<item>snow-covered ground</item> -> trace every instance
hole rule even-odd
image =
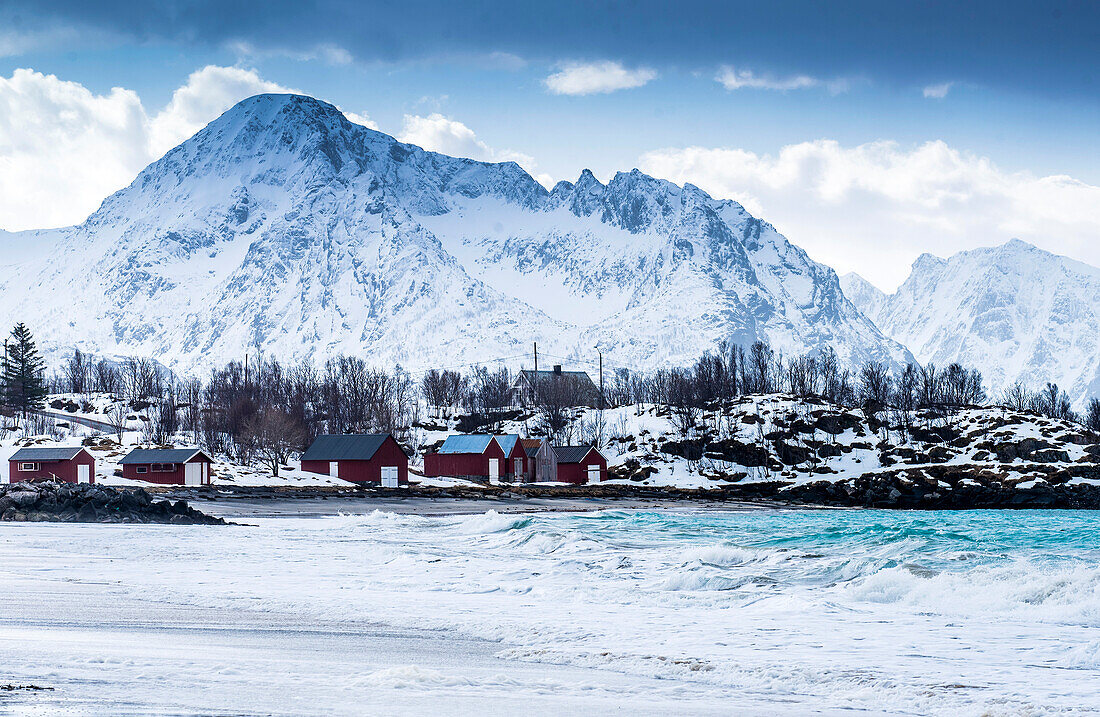
[[[919,411],[909,415],[909,430],[899,430],[897,415],[877,414],[880,421],[890,417],[891,428],[863,412],[776,393],[743,397],[727,407],[697,412],[694,428],[686,432],[672,410],[648,404],[605,409],[575,409],[558,443],[599,443],[610,465],[611,484],[713,488],[734,484],[779,481],[796,485],[819,481],[841,481],[879,472],[951,466],[989,470],[1000,483],[1025,487],[1052,480],[1051,471],[1079,470],[1100,463],[1100,445],[1077,424],[994,407],[964,409],[947,416],[929,416]],[[118,461],[135,446],[149,445],[145,427],[149,417],[140,411],[128,412],[121,445],[115,435],[59,417],[51,435],[27,436],[7,430],[0,438],[0,479],[7,480],[7,457],[20,445],[86,445],[96,458],[97,481],[114,485],[145,485],[122,478]],[[214,484],[245,486],[340,486],[348,483],[302,470],[295,459],[275,477],[260,463],[245,467],[215,455]],[[423,486],[476,486],[464,480],[422,477],[422,455],[457,430],[458,416],[443,416],[424,408],[425,419],[411,430],[420,451],[410,459],[410,481]],[[107,396],[51,396],[48,410],[58,415],[111,420],[113,400]],[[515,419],[502,421],[494,430],[499,434],[538,435],[541,419],[530,412],[517,412]],[[194,445],[192,436],[178,435],[171,442],[178,447]],[[1089,477],[1072,477],[1074,483],[1095,481]]]
[[[29,434],[22,427],[0,433],[0,483],[9,482],[9,457],[22,446],[69,446],[84,445],[96,459],[96,482],[107,485],[139,487],[148,487],[156,484],[122,478],[119,461],[135,447],[151,447],[146,430],[150,418],[148,409],[131,410],[127,403],[108,394],[92,393],[88,394],[56,394],[48,397],[43,410],[48,413],[49,433],[39,435]],[[278,477],[272,476],[269,468],[260,464],[241,465],[214,455],[213,480],[214,485],[307,487],[326,486],[349,486],[348,482],[324,475],[303,471],[296,457],[281,469]],[[414,460],[410,477],[414,484],[439,487],[458,486],[473,487],[477,484],[459,479],[422,477],[417,470],[423,461]],[[78,420],[115,425],[120,419],[125,427],[120,444],[118,433],[103,426],[88,426]],[[170,444],[176,447],[188,447],[196,445],[193,437],[182,434],[172,437]],[[423,433],[431,440],[441,440],[447,433],[427,431]],[[9,418],[8,427],[20,426],[22,422]],[[118,413],[119,405],[125,409]]]

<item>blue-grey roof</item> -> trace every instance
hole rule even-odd
[[[485,452],[488,448],[494,437],[490,435],[476,434],[470,435],[452,435],[447,437],[442,446],[438,449],[437,453],[442,454],[480,454]]]
[[[355,434],[353,435],[320,435],[302,455],[301,460],[331,461],[336,460],[371,460],[390,434]]]
[[[582,446],[558,446],[554,447],[558,463],[581,463],[590,451],[595,450],[593,446],[584,445]]]
[[[60,461],[71,460],[84,449],[81,447],[26,447],[20,449],[13,454],[9,460],[18,461],[37,462]]]
[[[516,444],[520,439],[520,435],[509,435],[500,435],[494,436],[497,442],[503,450],[505,456],[510,456]]]
[[[182,463],[186,463],[196,455],[203,452],[197,448],[163,449],[139,449],[132,451],[119,462],[122,464]]]

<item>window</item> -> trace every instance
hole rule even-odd
[[[139,474],[144,474],[148,472],[148,468],[147,466],[139,465],[140,466],[136,466],[135,472]]]
[[[39,470],[39,464],[31,462],[25,462],[20,464],[19,470],[22,472],[33,472]]]
[[[152,472],[175,472],[175,464],[167,463],[152,463],[151,468]]]

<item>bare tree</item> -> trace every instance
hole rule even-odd
[[[930,363],[920,369],[917,391],[917,398],[918,406],[922,408],[929,408],[940,405],[942,394],[940,377],[934,364]]]
[[[120,400],[111,405],[106,414],[113,427],[118,442],[121,446],[123,442],[127,421],[129,414],[129,409],[127,405]]]
[[[445,416],[448,411],[456,408],[462,401],[467,389],[467,381],[460,373],[449,370],[438,371],[434,369],[425,374],[421,382],[421,391],[428,404],[439,410],[441,415]]]
[[[273,477],[278,477],[281,466],[287,463],[291,454],[302,449],[307,437],[305,429],[286,412],[278,410],[265,410],[255,415],[246,423],[243,433],[243,439],[260,459],[270,468]]]
[[[875,361],[870,361],[863,366],[860,372],[859,398],[864,403],[874,402],[882,407],[889,405],[891,396],[892,378],[885,364]]]
[[[67,383],[69,392],[79,394],[85,393],[87,389],[91,365],[87,357],[79,349],[75,349],[72,357],[68,360],[64,366],[64,376]]]
[[[1094,434],[1100,434],[1100,399],[1093,398],[1088,402],[1085,418],[1085,427]]]
[[[748,373],[744,375],[745,393],[768,393],[774,390],[774,383],[772,374],[773,364],[773,353],[767,344],[761,341],[755,341],[750,348],[748,360]]]
[[[1031,396],[1021,382],[1017,381],[1003,392],[1002,399],[1002,403],[1007,408],[1019,412],[1027,410],[1031,407]]]
[[[114,396],[118,395],[120,387],[120,378],[117,368],[109,362],[102,359],[95,364],[93,373],[95,381],[96,390]]]

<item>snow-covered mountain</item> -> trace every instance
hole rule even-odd
[[[550,193],[514,163],[491,164],[432,153],[350,122],[333,105],[296,95],[260,95],[243,101],[149,167],[78,227],[0,235],[0,326],[25,320],[54,356],[75,346],[99,354],[155,356],[180,372],[192,372],[259,350],[288,359],[359,354],[380,365],[398,362],[412,370],[526,354],[533,340],[549,355],[592,359],[597,342],[611,366],[648,367],[686,362],[725,337],[745,344],[762,337],[787,355],[833,346],[849,364],[871,358],[897,363],[912,359],[907,350],[884,335],[843,296],[837,276],[734,202],[715,200],[691,184],[680,187],[638,172],[620,173],[605,186],[586,170],[575,184],[561,182]]]
[[[910,276],[894,294],[887,296],[856,275],[846,275],[842,281],[846,294],[889,336],[911,348],[921,363],[932,362],[942,366],[955,360],[982,370],[987,389],[995,396],[1017,380],[1034,389],[1054,380],[1079,408],[1089,396],[1100,395],[1100,269],[1037,248],[1017,239],[1000,246],[961,252],[945,260],[925,253],[914,262]]]
[[[887,294],[857,273],[851,272],[840,277],[841,288],[845,295],[860,311],[873,320],[877,319],[887,299]]]

